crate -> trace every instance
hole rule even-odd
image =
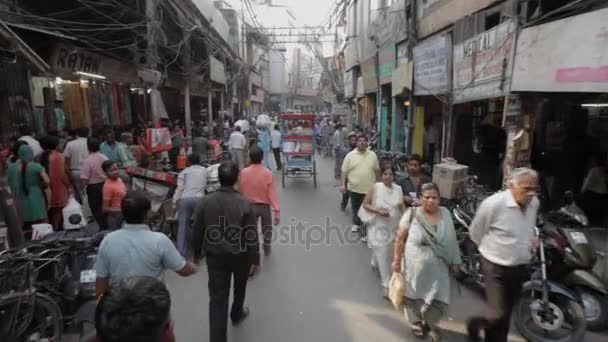
[[[437,184],[439,189],[441,198],[448,199],[448,200],[456,198],[460,190],[464,187],[467,179],[453,180],[439,178],[433,181]]]
[[[444,163],[440,163],[433,166],[433,182],[437,183],[441,180],[442,181],[460,181],[466,179],[468,175],[468,166],[457,164]]]

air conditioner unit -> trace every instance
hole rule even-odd
[[[156,86],[160,84],[162,80],[162,75],[160,71],[148,69],[143,69],[145,70],[140,70],[138,71],[138,75],[143,82],[149,83]]]

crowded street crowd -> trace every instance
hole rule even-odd
[[[250,310],[245,304],[247,281],[256,274],[260,263],[260,248],[267,258],[272,254],[273,229],[281,223],[281,211],[273,171],[283,168],[281,154],[286,148],[278,125],[270,120],[262,126],[252,120],[248,125],[219,121],[212,127],[195,125],[190,145],[180,123],[163,120],[160,124],[171,131],[171,148],[165,153],[152,153],[145,138],[145,125],[121,133],[118,140],[113,129],[90,135],[89,129],[81,128],[36,139],[24,128],[10,150],[7,175],[10,190],[16,200],[26,239],[31,238],[32,226],[47,222],[56,230],[62,230],[62,210],[71,198],[89,207],[92,218],[99,228],[113,231],[101,242],[95,267],[98,304],[96,324],[99,341],[173,341],[173,334],[170,313],[170,296],[162,281],[164,270],[171,270],[184,277],[194,274],[204,258],[209,275],[210,342],[226,342],[228,318],[236,325],[249,316]],[[451,213],[441,205],[439,188],[421,171],[424,160],[415,154],[407,160],[407,177],[396,182],[394,164],[380,164],[377,154],[368,146],[373,133],[369,126],[348,131],[343,123],[322,119],[313,128],[301,123],[288,128],[288,132],[312,131],[318,142],[318,151],[335,157],[334,177],[343,196],[337,206],[344,212],[350,202],[352,217],[351,232],[358,234],[371,250],[371,266],[379,273],[379,287],[386,299],[390,299],[392,276],[402,275],[405,286],[404,311],[413,334],[419,337],[429,336],[436,342],[443,339],[439,323],[459,288],[453,278],[462,262]],[[530,262],[534,245],[533,229],[539,205],[537,197],[538,175],[534,170],[523,168],[513,172],[507,189],[491,196],[482,203],[470,227],[471,238],[482,254],[488,307],[486,316],[472,318],[467,325],[470,341],[480,341],[480,330],[485,331],[485,341],[507,341],[512,308],[526,276],[524,266]],[[143,192],[130,190],[129,167],[151,167],[155,164],[179,172],[172,202],[177,213],[178,231],[175,242],[162,233],[151,231],[147,223],[152,204]],[[231,160],[222,161],[218,168],[219,190],[205,194],[209,140],[226,140]],[[178,165],[187,150],[188,165]],[[228,310],[232,278],[233,302]]]

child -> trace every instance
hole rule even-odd
[[[108,230],[115,230],[120,228],[122,223],[121,204],[122,200],[126,194],[127,189],[123,181],[119,176],[119,169],[116,163],[111,160],[107,160],[102,163],[102,168],[107,177],[103,189],[103,211],[107,216]]]

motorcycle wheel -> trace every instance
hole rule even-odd
[[[521,335],[531,342],[571,342],[582,341],[586,332],[586,324],[582,305],[576,301],[562,295],[555,293],[549,294],[549,305],[547,309],[542,309],[541,293],[538,291],[530,290],[522,293],[520,298],[515,305],[513,315],[516,326]]]
[[[604,295],[590,289],[582,287],[577,288],[582,302],[588,330],[593,331],[600,331],[605,329],[608,323],[608,298]]]

